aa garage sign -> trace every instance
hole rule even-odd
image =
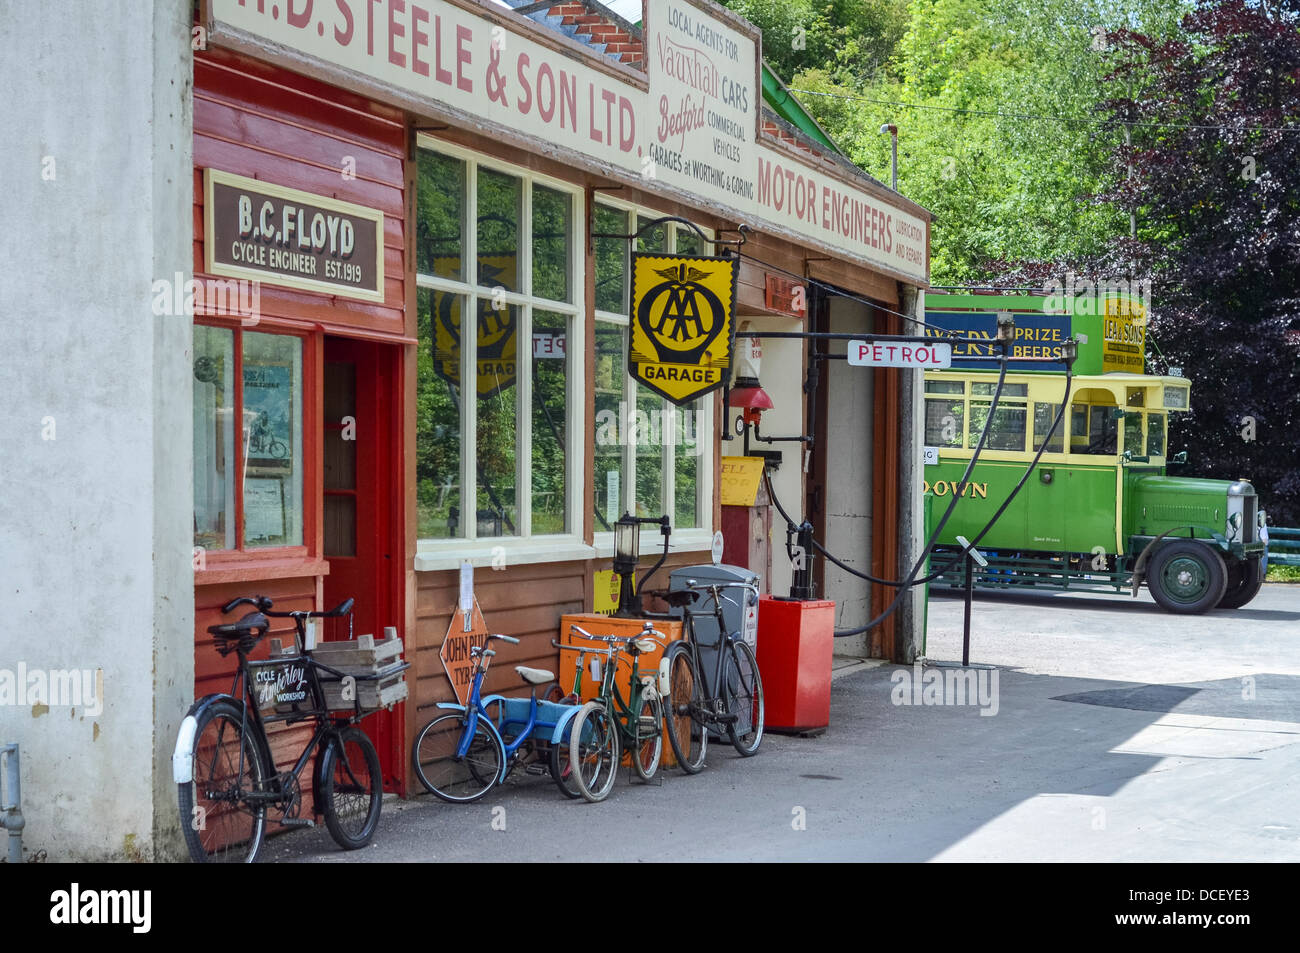
[[[733,315],[737,270],[736,258],[652,255],[633,252],[633,285],[629,369],[633,377],[655,392],[680,405],[722,386],[730,378],[735,334]]]

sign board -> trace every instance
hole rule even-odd
[[[452,618],[439,654],[452,687],[460,704],[466,705],[470,693],[475,662],[470,653],[473,647],[485,645],[488,631],[480,608],[475,598],[472,611],[467,620],[459,605]]]
[[[678,199],[708,206],[711,213],[787,238],[805,239],[846,258],[920,282],[928,280],[928,222],[861,178],[801,153],[794,146],[759,139],[761,38],[757,28],[728,11],[687,0],[658,0],[644,5],[644,80],[607,58],[575,55],[486,5],[440,0],[278,0],[208,0],[208,41],[341,85],[420,116],[454,122],[513,143],[529,140],[542,155]]]
[[[634,252],[632,256],[633,278],[628,364],[631,375],[651,390],[681,406],[721,386],[730,378],[735,336],[733,313],[738,266],[737,258],[655,255]]]
[[[593,583],[593,612],[603,614],[610,614],[616,611],[618,607],[620,590],[620,578],[613,569],[595,571]]]
[[[1147,315],[1145,307],[1141,303],[1125,298],[1106,298],[1102,326],[1103,339],[1102,350],[1102,373],[1119,372],[1143,374],[1145,370],[1145,335]]]
[[[807,317],[807,290],[806,286],[788,277],[765,273],[765,306],[768,310],[800,318]]]
[[[761,457],[725,457],[721,457],[720,477],[720,496],[722,505],[751,506],[755,505],[759,485],[762,477],[764,461]]]
[[[928,466],[938,465],[940,462],[939,447],[927,446],[923,448],[923,465]]]
[[[384,215],[381,211],[208,168],[204,170],[204,270],[213,274],[370,301],[384,301]]]
[[[711,558],[714,565],[720,565],[725,549],[725,540],[721,531],[716,531],[712,539],[711,546]]]
[[[1000,352],[996,343],[997,313],[993,311],[983,312],[947,312],[926,310],[926,336],[944,336],[939,329],[964,340],[952,340],[952,367],[996,371],[999,365],[995,360],[979,359],[996,357]],[[1014,314],[1015,338],[1010,348],[1007,370],[1052,371],[1065,371],[1065,364],[1060,360],[1062,346],[1068,340],[1071,330],[1071,319],[1069,314],[1018,313]],[[1056,358],[1052,363],[1027,363],[1024,358]]]
[[[921,344],[897,343],[885,341],[855,341],[847,342],[847,362],[854,366],[901,368],[940,369],[952,367],[952,345],[945,343]]]

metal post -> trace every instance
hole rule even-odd
[[[15,743],[0,746],[0,761],[4,768],[4,778],[3,797],[0,801],[0,809],[3,813],[2,826],[9,832],[8,845],[8,864],[22,864],[22,834],[25,824],[21,811],[19,756],[19,746]]]
[[[964,602],[963,658],[962,663],[964,667],[969,665],[970,636],[971,624],[971,611],[973,595],[973,583],[974,561],[968,549],[965,559],[965,568],[966,572]]]

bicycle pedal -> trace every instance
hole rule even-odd
[[[739,720],[741,716],[737,713],[720,713],[716,715],[716,720],[718,724],[729,725],[736,724]]]
[[[546,775],[550,773],[549,766],[541,763],[532,763],[524,766],[525,773],[529,775],[538,776]]]
[[[279,821],[281,827],[306,828],[311,828],[316,826],[314,820],[309,818],[286,818]]]

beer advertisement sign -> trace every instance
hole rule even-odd
[[[679,256],[633,253],[633,294],[628,362],[631,375],[650,389],[681,406],[721,386],[729,379],[733,360],[735,331],[733,314],[738,268],[736,259],[698,256]]]

